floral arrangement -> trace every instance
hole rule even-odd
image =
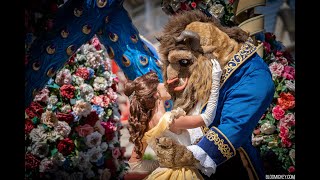
[[[276,39],[275,35],[268,33],[263,34],[256,37],[263,42],[264,50],[264,56],[263,58],[269,66],[275,86],[275,92],[273,101],[266,113],[262,116],[258,126],[254,132],[252,140],[253,145],[259,147],[262,156],[270,156],[270,154],[274,154],[280,162],[281,167],[278,167],[281,172],[281,168],[285,170],[284,172],[295,173],[295,63],[291,55],[286,51],[284,46],[278,41]]]
[[[64,67],[59,71],[35,97],[30,106],[25,109],[25,179],[37,179],[41,178],[56,179],[121,179],[128,165],[124,161],[123,156],[125,149],[120,147],[120,130],[122,127],[118,106],[116,102],[118,77],[111,73],[110,60],[107,55],[105,49],[95,36],[91,41],[80,48],[75,55],[71,57]]]

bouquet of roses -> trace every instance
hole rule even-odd
[[[107,55],[105,48],[101,45],[95,36],[91,41],[80,48],[75,55],[71,57],[64,67],[55,75],[39,93],[35,95],[34,99],[30,106],[25,109],[25,179],[32,179],[44,178],[53,179],[111,179],[117,179],[122,177],[127,167],[123,160],[124,149],[120,147],[119,141],[121,125],[118,107],[116,103],[117,93],[116,94],[118,78],[110,72],[110,60]]]
[[[281,163],[282,168],[286,170],[290,173],[295,173],[295,97],[295,64],[292,56],[288,53],[280,42],[276,41],[276,37],[270,33],[266,33],[258,38],[263,41],[264,49],[264,56],[263,58],[269,66],[275,86],[275,92],[273,101],[268,109],[259,122],[259,125],[254,132],[253,139],[253,144],[260,148],[262,156],[267,156],[273,153]]]

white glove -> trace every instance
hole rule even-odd
[[[220,83],[220,79],[222,74],[222,71],[220,65],[217,60],[211,60],[212,64],[213,64],[212,71],[212,85],[211,92],[206,108],[205,112],[200,115],[205,123],[207,127],[212,123],[214,119],[216,114],[217,104],[219,96]]]

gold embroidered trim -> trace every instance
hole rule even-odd
[[[214,141],[214,144],[218,146],[218,150],[220,151],[222,155],[228,159],[232,157],[234,154],[231,150],[229,146],[229,145],[224,143],[224,139],[220,139],[220,138],[217,133],[211,130],[209,130],[206,134],[206,138],[210,141]]]
[[[239,52],[236,53],[228,62],[225,66],[223,70],[223,75],[222,73],[220,84],[222,85],[219,87],[222,87],[227,80],[238,67],[250,57],[258,50],[256,46],[253,43],[253,41],[250,37],[241,47]]]

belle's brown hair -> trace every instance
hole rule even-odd
[[[129,141],[135,145],[134,149],[138,156],[138,157],[142,157],[142,143],[141,141],[145,133],[149,129],[148,125],[150,120],[152,116],[152,111],[155,107],[156,97],[154,96],[157,91],[157,87],[159,83],[158,77],[155,72],[148,72],[148,73],[135,79],[134,81],[128,81],[125,85],[124,93],[128,96],[132,95],[130,98],[130,116],[128,121],[130,126],[128,128],[130,135]]]

